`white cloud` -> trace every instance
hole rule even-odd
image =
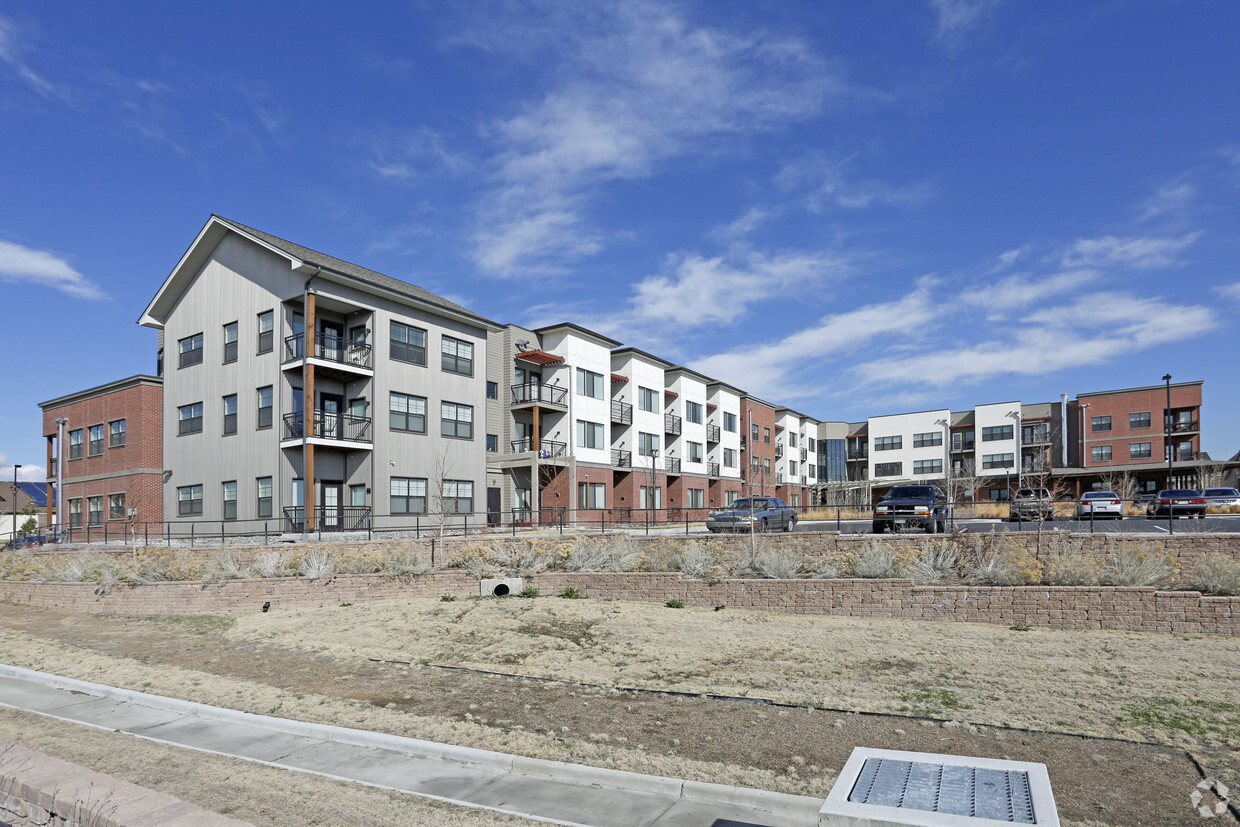
[[[17,480],[22,481],[36,481],[41,482],[46,479],[46,473],[43,465],[23,464],[17,472]],[[6,454],[0,453],[0,486],[4,486],[4,481],[8,480],[10,487],[14,476],[14,465]]]
[[[56,86],[31,69],[24,59],[25,48],[19,37],[17,24],[9,18],[0,15],[0,62],[6,64],[32,89],[44,98],[61,97],[61,92]]]
[[[1038,277],[1028,273],[1011,275],[997,282],[961,291],[958,298],[964,304],[981,308],[988,312],[988,321],[996,321],[1006,317],[1010,312],[1025,309],[1047,299],[1079,288],[1096,280],[1097,274],[1087,269],[1064,272],[1047,277]]]
[[[1064,252],[1061,263],[1068,267],[1095,267],[1100,268],[1124,266],[1140,269],[1149,269],[1169,267],[1179,263],[1178,254],[1196,242],[1202,233],[1193,231],[1179,238],[1139,237],[1121,238],[1114,236],[1107,236],[1091,239],[1080,239]]]
[[[786,165],[775,177],[776,184],[785,190],[809,189],[805,204],[811,212],[822,212],[830,208],[857,210],[883,205],[903,207],[915,207],[930,201],[934,190],[928,182],[917,182],[906,185],[899,185],[874,179],[855,180],[849,173],[850,161],[833,161],[814,155]]]
[[[1225,298],[1240,302],[1240,281],[1225,285],[1221,285],[1215,288],[1218,293]]]
[[[772,213],[768,210],[755,206],[747,210],[745,214],[730,223],[715,228],[712,232],[712,236],[723,241],[727,241],[743,237],[751,233],[772,217]]]
[[[1027,244],[1015,249],[1009,250],[1001,254],[997,257],[996,264],[985,275],[991,275],[1008,269],[1011,267],[1028,252],[1031,246]]]
[[[0,280],[11,282],[31,282],[52,288],[78,298],[91,299],[102,299],[106,296],[99,288],[62,259],[48,252],[28,248],[10,242],[0,241]]]
[[[936,36],[949,51],[958,51],[963,45],[964,40],[1000,4],[1000,0],[930,0],[930,5],[936,16]]]
[[[1159,187],[1155,193],[1148,197],[1142,205],[1142,211],[1139,220],[1143,222],[1162,217],[1181,217],[1196,194],[1196,188],[1187,181],[1180,180],[1167,183]]]

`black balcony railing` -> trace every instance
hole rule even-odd
[[[721,430],[719,426],[708,423],[706,431],[707,443],[719,443],[721,436]]]
[[[664,460],[665,471],[669,474],[681,474],[681,461],[679,458],[667,457]]]
[[[329,334],[320,334],[315,337],[313,357],[356,367],[369,368],[373,367],[373,356],[371,344],[358,342]],[[285,362],[298,359],[303,356],[305,333],[285,337]]]
[[[720,464],[716,462],[708,462],[708,476],[713,477],[720,477]]]
[[[631,451],[619,449],[611,449],[611,463],[614,467],[627,468],[632,468],[632,455]]]
[[[863,460],[868,459],[868,449],[863,448],[859,449],[849,449],[847,453],[847,460]]]
[[[567,408],[567,387],[556,385],[546,385],[538,383],[524,383],[511,386],[512,404],[517,405],[525,405],[529,404],[548,405],[561,408]]]
[[[784,454],[784,446],[780,443],[776,443],[775,448],[775,457],[778,458],[782,457]]]
[[[1023,473],[1044,473],[1050,470],[1051,466],[1049,461],[1043,460],[1039,461],[1025,461],[1021,466]]]
[[[312,529],[322,531],[349,531],[366,530],[372,510],[367,506],[327,506],[321,505],[314,508],[312,514],[314,521]],[[307,527],[305,522],[307,509],[303,506],[290,506],[283,509],[286,532],[298,532]]]
[[[548,459],[562,457],[566,454],[567,444],[563,442],[543,438],[539,442],[537,451],[539,458]],[[525,453],[535,450],[532,438],[511,441],[511,453]]]
[[[664,421],[664,433],[679,435],[682,431],[682,418],[674,414],[665,414]]]
[[[611,400],[611,413],[610,417],[612,423],[627,425],[632,423],[632,416],[633,408],[631,404],[618,400]]]
[[[802,462],[806,462],[808,455],[808,448],[800,448],[800,458]]]
[[[283,439],[298,439],[307,436],[317,438],[369,443],[373,441],[371,426],[373,421],[367,417],[360,417],[348,414],[314,411],[313,431],[304,435],[304,416],[301,411],[283,415],[284,431]]]
[[[1170,430],[1174,433],[1180,432],[1195,431],[1199,429],[1197,420],[1175,420],[1170,423]]]

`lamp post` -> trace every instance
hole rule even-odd
[[[650,448],[650,467],[651,483],[647,493],[647,509],[650,515],[649,522],[653,522],[658,517],[655,511],[656,471],[656,466],[658,454],[658,448]]]
[[[1171,438],[1171,394],[1170,383],[1172,378],[1170,374],[1166,374],[1162,378],[1166,385],[1166,396],[1167,402],[1164,417],[1166,437],[1165,438],[1166,444],[1165,448],[1168,468],[1167,487],[1169,489],[1174,487],[1173,482],[1173,448]]]
[[[1021,411],[1010,411],[1007,415],[1015,420],[1015,428],[1017,445],[1015,454],[1016,458],[1018,474],[1018,491],[1023,485],[1023,435],[1021,431]]]
[[[65,418],[57,418],[55,421],[58,427],[57,443],[56,496],[55,506],[56,510],[56,524],[58,537],[63,527],[63,492],[64,444],[64,429],[69,420]]]
[[[14,464],[14,477],[12,489],[13,493],[13,509],[12,538],[14,542],[14,547],[16,547],[17,529],[17,516],[18,482],[18,470],[23,466],[19,464]]]

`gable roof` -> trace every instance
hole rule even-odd
[[[309,274],[319,270],[330,279],[359,284],[397,295],[414,303],[473,323],[488,329],[500,330],[500,324],[418,286],[325,254],[213,213],[207,223],[160,288],[140,318],[139,324],[160,328],[167,312],[175,302],[175,298],[206,260],[227,232],[234,232],[289,259],[292,269]]]

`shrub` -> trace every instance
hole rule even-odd
[[[710,577],[714,572],[716,564],[714,559],[706,550],[701,541],[692,541],[685,544],[677,559],[677,567],[685,576],[694,579],[704,579]]]
[[[789,552],[783,551],[769,551],[758,554],[757,566],[765,577],[775,579],[793,579],[800,569],[799,562],[795,556]]]
[[[1129,545],[1112,554],[1103,569],[1103,581],[1109,585],[1120,586],[1131,586],[1164,587],[1172,585],[1178,580],[1178,573],[1172,561],[1167,557],[1148,548],[1133,545]]]
[[[933,584],[953,575],[958,564],[958,551],[949,543],[942,542],[929,544],[919,555],[908,561],[901,563],[899,570],[901,574],[912,579],[916,584]]]
[[[410,577],[426,573],[431,567],[417,547],[409,546],[384,558],[382,569],[383,573],[398,578]]]
[[[267,551],[258,553],[251,563],[250,570],[251,574],[263,578],[271,578],[287,576],[284,557],[280,551]]]
[[[242,569],[235,553],[230,550],[225,550],[218,553],[205,575],[205,579],[212,581],[224,581],[243,578],[247,575]]]
[[[822,579],[836,579],[841,577],[842,573],[840,568],[833,560],[824,557],[819,563],[818,567],[812,575],[813,578]]]
[[[1080,540],[1067,537],[1054,536],[1047,541],[1043,559],[1043,581],[1049,585],[1072,586],[1082,586],[1097,585],[1102,582],[1103,568],[1101,561],[1095,556],[1081,552]]]
[[[1007,549],[998,553],[983,563],[972,568],[969,573],[969,580],[978,584],[1002,586],[1035,585],[1041,582],[1042,576],[1041,568],[1036,558],[1023,550]]]
[[[540,593],[537,588],[530,586],[525,586],[519,594],[519,597],[530,599],[539,597]]]
[[[1195,588],[1205,593],[1220,595],[1240,595],[1240,562],[1216,554],[1198,561],[1194,568],[1189,582]]]
[[[387,557],[379,551],[368,549],[363,550],[348,550],[335,556],[335,572],[343,574],[371,574],[383,572],[385,567]]]
[[[569,586],[562,590],[558,596],[565,599],[582,599],[585,595],[575,587]]]
[[[455,596],[447,594],[441,595],[441,602],[453,602],[457,600]]]
[[[864,578],[889,578],[897,576],[897,560],[896,553],[886,546],[875,541],[871,541],[863,551],[857,556],[854,566],[856,576]]]
[[[145,548],[137,551],[129,569],[129,577],[138,582],[183,581],[202,579],[206,566],[202,560],[183,550]]]
[[[669,608],[678,609],[684,608],[685,606],[684,602],[678,599],[671,599],[665,602],[665,606]]]
[[[504,572],[493,550],[488,546],[476,544],[471,544],[458,551],[453,560],[452,565],[464,569],[473,577],[480,579],[491,579],[501,577]]]
[[[309,579],[314,580],[331,577],[336,571],[336,561],[335,556],[322,549],[313,549],[301,557],[298,566],[301,574]]]
[[[607,551],[608,555],[607,566],[609,570],[619,572],[630,571],[637,568],[642,556],[642,547],[636,539],[629,535],[614,535],[608,544]]]
[[[574,542],[572,548],[564,563],[564,568],[570,571],[598,571],[604,569],[610,561],[611,557],[608,550],[601,544],[593,542],[582,537],[577,537]]]

